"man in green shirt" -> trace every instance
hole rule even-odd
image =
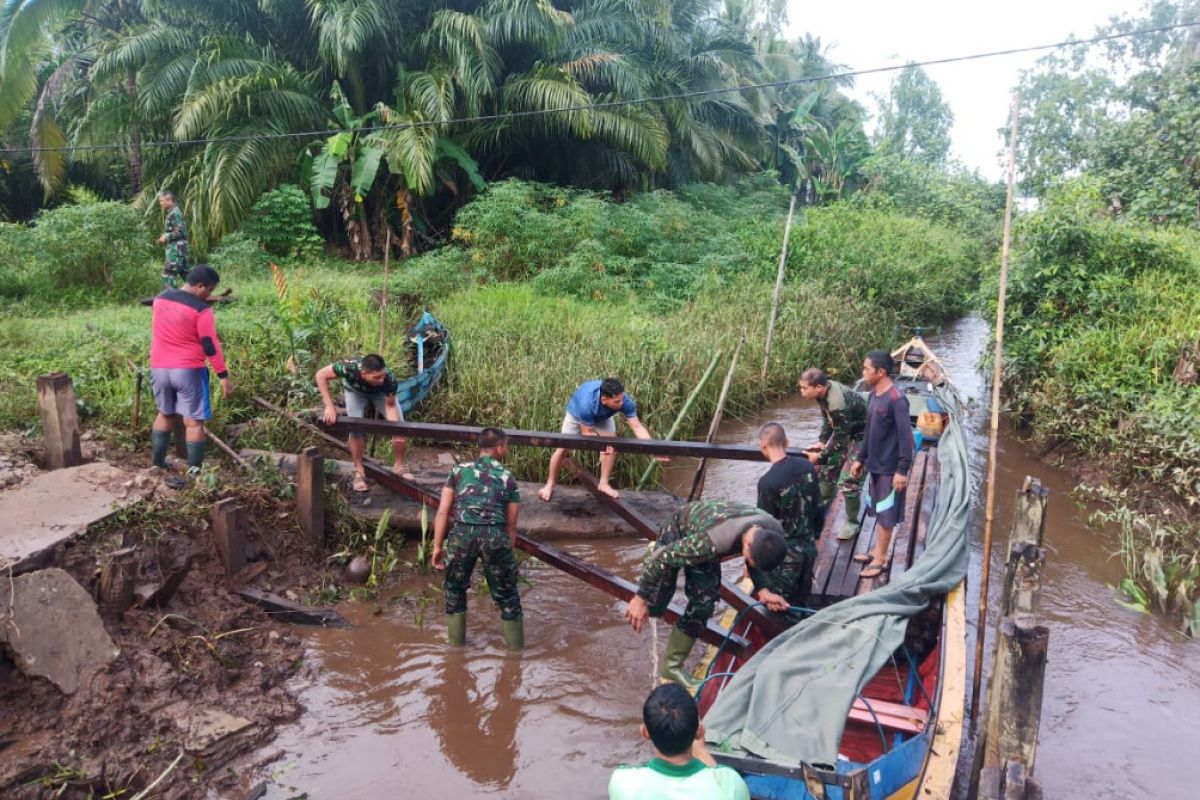
[[[172,288],[177,288],[180,282],[185,281],[188,271],[188,247],[186,223],[182,211],[176,202],[172,192],[164,190],[156,194],[160,208],[166,212],[163,235],[158,238],[158,243],[164,246],[165,250],[162,278],[164,284]]]
[[[395,397],[399,384],[382,357],[376,354],[370,354],[359,359],[346,359],[327,365],[316,373],[315,380],[324,405],[322,419],[325,424],[332,425],[337,421],[337,410],[330,391],[330,380],[341,379],[347,416],[359,418],[364,417],[368,406],[373,406],[378,415],[390,421],[404,422],[403,410]],[[362,433],[350,433],[348,442],[355,471],[352,488],[356,492],[368,491],[364,466],[364,437]],[[405,470],[404,457],[406,442],[403,437],[393,436],[391,440],[393,455],[393,471],[409,481],[414,477]]]
[[[865,399],[851,388],[830,379],[824,371],[818,368],[809,368],[802,373],[799,383],[800,392],[803,398],[817,401],[824,420],[820,434],[820,441],[806,450],[810,461],[819,468],[822,479],[822,494],[831,500],[835,485],[842,490],[845,503],[846,523],[836,537],[845,540],[853,538],[859,531],[860,497],[861,481],[852,477],[848,469],[865,431],[867,419],[867,404]]]
[[[750,800],[749,790],[741,776],[732,768],[716,764],[704,743],[704,727],[700,724],[697,706],[693,698],[679,684],[669,683],[658,687],[650,693],[643,706],[642,737],[651,741],[656,756],[643,766],[621,766],[614,771],[609,784],[609,800]]]
[[[518,571],[513,549],[516,539],[520,497],[516,481],[511,472],[502,465],[507,443],[505,434],[497,428],[484,428],[479,435],[480,454],[476,461],[453,467],[443,488],[435,521],[432,560],[434,568],[445,570],[444,589],[449,644],[465,644],[467,594],[476,561],[482,559],[489,592],[500,610],[505,641],[509,649],[520,650],[524,645],[521,601],[517,585]]]

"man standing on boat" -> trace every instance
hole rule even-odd
[[[660,677],[694,689],[696,684],[684,670],[684,663],[714,610],[719,595],[722,561],[737,556],[744,557],[753,577],[772,571],[783,562],[787,550],[780,523],[760,508],[722,500],[702,500],[685,504],[661,525],[654,548],[644,559],[639,586],[624,615],[636,632],[640,632],[649,616],[661,617],[674,594],[679,570],[683,568],[685,576],[684,591],[688,601],[685,611],[670,632]]]
[[[849,468],[853,453],[864,433],[867,417],[867,402],[853,389],[830,379],[823,369],[813,367],[803,371],[799,381],[799,388],[803,398],[817,401],[823,417],[823,424],[819,436],[820,441],[806,450],[810,461],[820,469],[822,498],[827,502],[832,499],[835,487],[842,490],[847,521],[836,537],[844,540],[853,538],[859,531],[860,495],[860,482],[850,476]]]
[[[467,595],[476,561],[481,558],[489,592],[500,610],[505,641],[510,650],[520,650],[524,644],[521,600],[518,589],[518,570],[514,554],[520,498],[517,484],[511,472],[502,465],[508,441],[501,430],[489,427],[482,430],[479,436],[479,457],[472,463],[454,466],[443,488],[435,520],[432,562],[435,569],[445,569],[444,588],[449,644],[465,644]]]
[[[634,398],[626,393],[621,381],[612,377],[585,382],[579,387],[568,403],[560,432],[565,434],[608,437],[616,437],[615,415],[620,413],[637,438],[646,440],[653,437],[638,418]],[[608,447],[600,456],[601,467],[598,485],[600,491],[614,498],[620,494],[611,485],[611,476],[616,460],[616,452]],[[552,497],[562,462],[568,452],[566,448],[558,448],[552,454],[546,483],[538,493],[540,500],[549,501]],[[663,462],[670,460],[665,457],[656,457]]]
[[[400,422],[404,420],[403,411],[396,399],[398,384],[381,355],[371,354],[359,359],[347,359],[325,366],[316,373],[315,381],[324,403],[323,422],[328,425],[336,423],[338,414],[330,392],[330,381],[336,378],[342,381],[345,405],[348,417],[363,418],[369,405],[389,421]],[[363,459],[364,449],[364,435],[353,431],[349,436],[349,446],[354,466],[353,492],[364,492],[368,490]],[[413,477],[404,467],[405,439],[395,435],[391,440],[393,455],[393,471],[410,481]]]
[[[852,477],[859,478],[866,470],[867,482],[866,514],[876,516],[876,533],[874,546],[870,554],[856,554],[854,560],[868,564],[861,573],[862,578],[874,578],[888,567],[891,538],[895,526],[904,520],[906,487],[915,447],[907,398],[894,385],[890,377],[894,366],[893,360],[887,351],[875,350],[868,353],[863,363],[863,380],[871,390],[868,405],[868,416],[864,438],[851,468]]]
[[[823,527],[824,513],[816,469],[808,460],[787,455],[788,442],[784,428],[775,421],[762,426],[759,431],[759,448],[772,466],[760,479],[757,486],[757,506],[780,522],[787,548],[785,561],[772,571],[751,576],[757,586],[762,586],[755,596],[772,610],[786,611],[788,606],[806,606],[811,591],[817,540]]]

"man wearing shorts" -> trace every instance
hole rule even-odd
[[[152,335],[150,354],[152,388],[158,411],[152,430],[152,459],[155,466],[165,469],[175,419],[181,416],[185,424],[188,471],[199,471],[203,461],[206,445],[205,421],[211,417],[208,364],[216,371],[224,396],[230,396],[232,388],[216,329],[213,309],[206,301],[219,282],[219,274],[208,265],[200,264],[190,271],[183,289],[166,289],[153,300]]]
[[[638,439],[651,439],[651,435],[638,419],[634,399],[625,393],[622,383],[616,378],[587,381],[579,387],[568,403],[561,430],[565,434],[616,437],[615,415],[620,413]],[[609,484],[617,453],[608,447],[600,456],[601,472],[598,484],[599,490],[615,499],[620,494]],[[537,493],[540,499],[547,502],[551,499],[563,459],[568,451],[564,448],[557,448],[552,455],[546,485]],[[666,457],[659,457],[658,461],[667,461]]]
[[[876,534],[874,546],[870,554],[857,554],[855,560],[869,564],[861,573],[862,578],[874,578],[888,567],[891,538],[895,526],[904,520],[906,487],[915,447],[907,398],[894,386],[890,376],[894,365],[891,356],[884,350],[874,350],[867,354],[863,366],[863,380],[871,390],[868,402],[867,422],[863,440],[851,469],[852,476],[859,479],[866,470],[866,514],[876,516]]]
[[[315,380],[324,403],[323,422],[330,425],[337,421],[337,411],[330,392],[329,382],[336,377],[342,381],[347,417],[364,418],[368,406],[372,406],[381,417],[394,422],[402,422],[404,418],[402,409],[396,399],[398,384],[381,355],[371,354],[359,359],[345,359],[324,367],[316,373]],[[355,472],[352,489],[357,492],[368,491],[363,460],[364,438],[362,433],[352,432],[349,437],[349,445]],[[414,477],[404,469],[405,438],[394,436],[391,440],[393,455],[393,470],[409,481]]]

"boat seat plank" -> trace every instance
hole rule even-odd
[[[870,710],[861,698],[856,698],[848,715],[849,720],[875,725],[877,716],[879,724],[885,729],[908,734],[919,734],[925,730],[929,719],[929,712],[924,709],[884,700],[870,699]]]

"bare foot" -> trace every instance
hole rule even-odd
[[[404,480],[413,481],[415,476],[410,472],[405,470],[403,463],[394,463],[392,469],[392,471],[400,475]]]
[[[538,497],[543,501],[549,502],[552,497],[554,489],[554,485],[550,484],[547,484],[538,491]]]
[[[597,487],[599,491],[615,499],[619,499],[619,492],[612,487],[608,483],[604,482],[603,483],[599,483]]]

